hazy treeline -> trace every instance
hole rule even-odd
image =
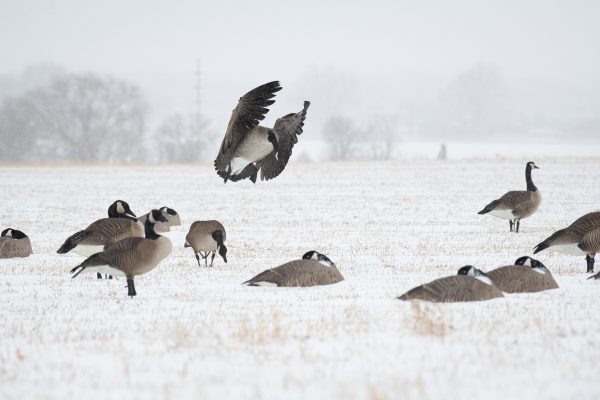
[[[157,112],[151,108],[142,88],[119,78],[89,73],[83,74],[71,73],[52,65],[39,65],[25,69],[20,76],[0,76],[0,162],[50,162],[73,161],[126,162],[182,162],[207,161],[213,158],[225,127],[213,127],[200,112],[163,115],[156,121]],[[531,108],[520,108],[507,83],[498,69],[492,66],[477,65],[452,78],[438,92],[436,97],[419,105],[378,102],[378,96],[356,87],[356,79],[322,71],[312,71],[305,81],[314,82],[299,95],[309,96],[321,114],[310,112],[311,140],[324,140],[329,158],[335,160],[366,159],[384,160],[397,157],[402,141],[432,141],[442,143],[454,140],[479,141],[543,140],[587,140],[600,138],[600,117],[594,113],[580,113],[568,118],[535,113]],[[306,152],[298,152],[302,159],[312,159]],[[367,104],[356,104],[363,98],[368,100]]]
[[[0,88],[9,96],[4,96],[0,110],[0,162],[51,162],[68,161],[135,162],[145,161],[186,162],[202,160],[206,142],[210,139],[207,124],[197,115],[172,114],[168,116],[153,129],[148,126],[149,107],[142,90],[134,84],[112,77],[88,73],[80,74],[68,73],[56,67],[43,67],[33,71],[25,71],[23,86],[27,89],[18,94],[18,85],[0,81]]]

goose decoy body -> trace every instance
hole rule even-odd
[[[549,270],[539,261],[527,256],[524,256],[517,259],[514,265],[503,266],[485,273],[497,288],[506,293],[515,293],[536,292],[559,288],[558,285]]]
[[[304,254],[301,260],[297,260],[289,262],[272,269],[269,269],[257,275],[251,279],[243,283],[244,285],[253,286],[292,287],[303,287],[334,284],[340,282],[344,279],[334,263],[326,256],[313,250]]]
[[[531,216],[538,208],[542,200],[540,192],[534,184],[531,177],[531,173],[532,169],[540,169],[531,161],[526,164],[526,176],[527,190],[523,191],[509,191],[499,198],[486,205],[484,209],[478,212],[478,214],[489,214],[502,219],[509,220],[510,231],[519,232],[520,220]]]
[[[212,254],[210,266],[213,266],[214,259],[217,253],[222,257],[225,263],[227,263],[227,248],[224,243],[226,239],[226,234],[225,229],[219,221],[214,220],[196,221],[191,225],[183,248],[191,247],[193,250],[199,266],[200,266],[200,256],[205,260],[205,266],[208,266],[207,260],[208,256]]]
[[[458,270],[458,274],[438,279],[412,289],[397,298],[401,300],[421,300],[441,303],[479,301],[503,297],[502,292],[494,285],[489,277],[480,270],[470,266],[464,266]]]
[[[277,177],[284,169],[287,164],[292,153],[292,148],[297,142],[302,130],[310,102],[305,101],[302,110],[296,113],[290,113],[278,119],[272,128],[260,126],[259,121],[263,120],[269,106],[275,103],[272,99],[281,88],[279,81],[274,81],[255,88],[241,97],[236,107],[233,111],[217,157],[214,164],[218,174],[226,183],[229,179],[234,182],[248,178],[255,184],[259,169],[261,174],[261,180],[268,180]]]
[[[179,214],[174,209],[164,206],[159,209],[167,219],[167,222],[157,222],[155,225],[155,231],[161,233],[170,231],[170,227],[175,226],[181,226],[181,220]],[[144,224],[148,217],[148,213],[139,217],[138,221]]]
[[[129,237],[108,245],[104,250],[89,257],[83,262],[71,270],[72,278],[77,277],[83,271],[102,273],[118,276],[125,276],[127,280],[128,294],[131,298],[136,295],[134,283],[134,277],[146,273],[153,269],[165,258],[170,254],[172,246],[169,239],[155,232],[154,228],[155,222],[167,222],[164,216],[159,210],[151,210],[145,225],[145,237]]]
[[[579,218],[566,228],[557,231],[540,243],[534,248],[534,255],[546,249],[564,254],[570,255],[585,256],[587,264],[587,272],[590,273],[594,271],[595,254],[600,250],[600,237],[598,237],[598,229],[600,229],[600,211],[596,211],[585,215]]]
[[[32,246],[29,237],[21,231],[11,228],[7,228],[2,231],[0,235],[0,258],[20,258],[27,257],[32,254]]]

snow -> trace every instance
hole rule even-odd
[[[584,258],[541,252],[538,258],[552,271],[561,289],[541,293],[509,295],[502,299],[468,304],[436,304],[402,302],[394,298],[414,286],[455,272],[466,263],[485,270],[513,262],[558,228],[599,207],[600,186],[590,182],[600,168],[600,159],[537,159],[533,179],[544,199],[537,213],[521,222],[521,233],[510,233],[507,221],[475,214],[486,204],[510,189],[525,189],[525,158],[516,160],[488,160],[328,163],[290,163],[281,176],[270,182],[223,183],[209,165],[149,166],[93,166],[0,168],[1,227],[19,228],[31,237],[34,254],[26,259],[0,260],[0,398],[301,398],[395,399],[400,398],[531,398],[590,399],[600,397],[600,313],[596,312],[600,282],[586,280]],[[174,252],[154,270],[136,279],[137,298],[128,299],[125,279],[97,281],[90,273],[71,280],[68,272],[83,258],[55,253],[66,237],[106,214],[106,208],[116,199],[126,200],[138,215],[165,204],[180,213],[183,225],[171,235]],[[240,284],[265,269],[292,260],[315,248],[334,261],[347,280],[337,285],[311,288],[246,287]],[[183,248],[185,232],[194,220],[219,219],[227,229],[228,264],[217,257],[213,268],[198,267],[192,250]]]

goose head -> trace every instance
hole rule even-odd
[[[487,284],[492,284],[492,282],[490,278],[482,271],[470,265],[468,265],[460,268],[457,273],[459,275],[464,275],[473,277]]]
[[[544,264],[539,261],[528,256],[522,256],[515,261],[515,265],[518,265],[530,267],[537,272],[544,273],[549,272],[549,271],[545,266]]]
[[[314,260],[326,266],[330,267],[335,265],[328,257],[314,250],[313,250],[306,253],[302,256],[302,259],[307,260]]]
[[[28,236],[21,231],[10,228],[6,228],[8,229],[3,230],[1,234],[0,235],[2,237],[11,237],[15,239],[22,239],[27,237]]]
[[[126,218],[136,220],[136,215],[132,212],[128,203],[122,200],[117,200],[111,204],[111,205],[108,209],[108,214],[109,218]]]

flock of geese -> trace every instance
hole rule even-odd
[[[57,251],[60,255],[71,252],[87,257],[70,271],[73,279],[83,272],[96,273],[97,278],[126,277],[128,296],[136,296],[134,278],[152,270],[172,252],[172,244],[168,237],[161,234],[181,224],[181,218],[175,210],[167,206],[154,209],[138,218],[131,210],[129,204],[121,199],[108,206],[108,217],[97,220],[67,238]],[[306,100],[301,111],[278,118],[272,128],[258,125],[274,102],[275,93],[282,89],[278,81],[259,86],[242,96],[232,114],[214,165],[217,173],[225,181],[236,182],[248,178],[255,183],[260,172],[261,181],[276,178],[285,169],[303,127],[310,103]],[[470,265],[460,268],[457,275],[440,278],[412,289],[397,298],[404,300],[422,300],[434,302],[450,302],[477,301],[503,297],[503,293],[537,292],[559,287],[549,271],[541,262],[528,256],[517,258],[514,265],[504,266],[486,273]],[[301,258],[262,272],[242,284],[250,286],[301,287],[335,284],[344,279],[334,263],[325,255],[313,250],[305,253]],[[547,249],[565,254],[586,256],[587,272],[593,272],[595,254],[600,250],[600,212],[593,212],[583,216],[564,229],[559,230],[534,247],[534,254]],[[489,214],[509,221],[510,231],[519,232],[520,221],[532,215],[538,209],[542,198],[531,177],[532,170],[538,168],[533,161],[526,164],[526,190],[509,192],[485,206],[478,214]],[[193,221],[186,236],[184,248],[192,248],[199,267],[203,258],[205,267],[212,266],[218,254],[227,264],[226,230],[218,220]],[[26,257],[33,253],[29,236],[18,230],[9,228],[2,231],[0,238],[0,258]],[[600,279],[600,273],[589,278]]]

